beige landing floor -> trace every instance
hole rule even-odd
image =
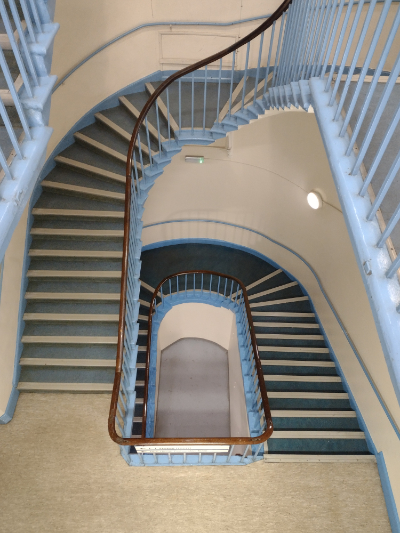
[[[118,448],[107,435],[108,395],[89,395],[21,394],[14,418],[10,424],[0,427],[0,533],[39,532],[64,533],[230,533],[353,532],[391,532],[376,464],[257,464],[247,467],[212,467],[140,468],[128,467],[120,456]]]

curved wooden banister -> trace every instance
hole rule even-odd
[[[119,444],[132,445],[170,445],[217,444],[240,445],[254,445],[263,443],[270,437],[273,431],[273,426],[268,397],[265,384],[252,318],[249,302],[246,289],[242,281],[235,277],[214,271],[206,270],[190,270],[176,273],[166,277],[158,284],[153,293],[150,305],[148,322],[145,383],[143,407],[142,438],[121,438],[116,433],[110,437]],[[240,287],[240,291],[244,301],[249,328],[255,363],[266,424],[266,429],[261,435],[254,437],[186,438],[145,438],[146,428],[147,406],[150,362],[150,358],[152,327],[152,318],[157,304],[156,300],[164,283],[179,276],[195,275],[197,274],[204,274],[230,280]]]
[[[108,424],[109,435],[117,444],[126,445],[140,444],[136,439],[128,439],[120,437],[117,433],[115,427],[115,418],[117,410],[118,395],[120,388],[124,346],[125,322],[128,264],[129,233],[131,218],[130,208],[131,204],[132,169],[132,159],[139,131],[150,109],[165,89],[175,81],[196,70],[223,58],[254,39],[260,35],[270,27],[279,19],[291,4],[292,0],[284,0],[272,15],[252,32],[229,47],[190,66],[182,69],[168,77],[152,94],[144,106],[136,122],[128,149],[126,171],[124,226],[123,251],[121,282],[121,291],[116,363],[116,368]],[[240,442],[236,444],[246,444],[246,442]],[[156,440],[152,439],[153,444],[156,444]],[[218,442],[217,438],[211,442]],[[262,439],[254,442],[263,442]],[[183,438],[183,442],[188,441]]]

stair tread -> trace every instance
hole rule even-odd
[[[262,317],[278,317],[299,318],[315,318],[315,314],[313,313],[290,312],[261,312],[253,311],[252,314],[253,317],[259,316]],[[260,324],[258,322],[254,322],[254,325]]]
[[[58,300],[103,300],[120,301],[120,293],[63,293],[41,292],[27,292],[24,297],[29,300],[41,299]]]
[[[269,398],[286,398],[309,399],[348,399],[348,394],[340,392],[281,392],[270,391],[268,394]]]
[[[166,106],[164,102],[161,97],[157,97],[157,103],[160,111],[165,118],[167,121],[168,119],[168,111]],[[170,127],[175,131],[179,130],[179,127],[176,121],[173,117],[170,111],[169,115],[169,119]],[[151,83],[145,83],[145,86],[150,95],[154,94],[155,89]]]
[[[308,347],[276,346],[258,346],[259,352],[286,352],[309,353],[325,353],[329,354],[329,349],[325,347]]]
[[[22,357],[20,360],[20,366],[49,366],[78,367],[101,367],[114,368],[116,363],[116,359],[75,359],[71,358],[67,359],[47,358],[30,358]]]
[[[295,297],[282,299],[274,300],[269,300],[262,302],[255,302],[249,304],[251,308],[262,307],[276,305],[288,303],[293,303],[302,301],[306,301],[309,299],[308,296],[301,296],[299,297]]]
[[[307,361],[289,360],[267,360],[263,359],[261,362],[262,366],[273,366],[306,367],[319,367],[323,368],[325,367],[334,368],[336,363],[329,361],[313,361],[305,360]]]
[[[341,382],[341,378],[338,376],[298,376],[276,375],[264,375],[264,379],[267,381],[298,382]]]
[[[298,282],[291,282],[286,284],[285,284],[275,287],[269,289],[258,293],[254,294],[248,296],[248,300],[250,301],[256,298],[260,298],[260,297],[284,290],[298,285]]]
[[[136,120],[139,116],[140,112],[125,96],[122,96],[118,98],[121,103],[133,116]],[[157,129],[153,126],[149,120],[147,122],[149,133],[153,135],[157,140],[158,138],[158,133]],[[167,140],[160,134],[160,140],[161,142],[165,142]]]
[[[289,417],[298,418],[316,417],[321,418],[356,418],[357,416],[355,411],[325,411],[309,410],[311,411],[303,410],[272,410],[271,413],[272,418],[277,418],[284,417],[291,418]]]
[[[22,316],[24,321],[80,321],[97,321],[102,322],[109,321],[116,322],[120,319],[118,314],[76,314],[54,313],[26,313]]]
[[[58,216],[81,217],[106,218],[113,218],[124,219],[124,211],[106,211],[84,210],[62,209],[32,208],[32,214],[38,216]]]
[[[69,271],[55,270],[28,270],[27,275],[29,279],[33,277],[38,278],[79,278],[86,277],[84,278],[103,279],[119,279],[121,276],[121,271],[102,271],[98,270],[92,271],[87,270],[81,271],[77,271],[73,270]]]
[[[82,258],[97,258],[101,259],[112,258],[118,259],[122,258],[122,252],[116,251],[103,251],[81,250],[58,250],[36,249],[29,249],[29,257],[59,257]]]
[[[123,230],[103,230],[75,229],[70,229],[48,228],[32,228],[30,232],[32,236],[36,235],[49,236],[65,236],[88,237],[96,237],[123,238]]]
[[[305,431],[303,430],[274,430],[270,438],[273,439],[289,439],[287,438],[294,439],[300,438],[305,439],[311,439],[309,438],[318,439],[365,439],[365,433],[359,430],[349,431],[340,431],[324,430],[320,431],[310,430]]]
[[[100,142],[95,140],[88,136],[79,132],[75,132],[74,136],[78,141],[82,141],[85,144],[93,148],[95,148],[104,153],[126,164],[127,155],[119,152]]]
[[[45,180],[41,182],[42,187],[45,187],[57,190],[84,194],[110,199],[118,200],[123,202],[125,198],[125,194],[104,190],[100,189],[96,189],[74,185],[56,182]]]
[[[132,133],[127,132],[127,131],[112,120],[104,115],[105,114],[98,112],[100,113],[95,113],[95,118],[113,131],[118,135],[130,143]],[[141,142],[140,145],[142,151],[147,155],[149,155],[149,149],[145,144]],[[141,168],[139,163],[137,163],[138,168]],[[138,146],[138,141],[136,141],[136,146]]]
[[[55,336],[29,335],[27,336],[22,336],[22,343],[40,343],[69,344],[117,344],[118,336],[84,336],[86,335],[78,336]]]
[[[256,333],[256,339],[272,339],[293,340],[324,340],[323,335],[296,334],[273,333]]]
[[[41,391],[53,391],[76,392],[112,392],[113,384],[103,383],[66,383],[62,382],[58,383],[36,382],[20,382],[17,388],[21,391],[30,391],[34,390]]]
[[[88,172],[108,178],[121,183],[125,184],[127,178],[123,175],[119,174],[91,165],[69,158],[59,155],[54,158],[55,162],[65,165],[74,169]]]
[[[275,328],[290,328],[313,329],[318,329],[320,324],[306,323],[284,322],[253,322],[254,327]]]

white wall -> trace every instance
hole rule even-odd
[[[230,424],[232,437],[244,437],[249,435],[246,407],[236,325],[236,315],[228,309],[200,303],[183,303],[173,307],[164,317],[159,327],[157,342],[157,367],[156,406],[158,399],[161,357],[161,351],[182,338],[199,338],[208,340],[221,346],[228,352],[229,378]]]
[[[215,239],[248,247],[265,255],[294,275],[308,291],[377,448],[384,451],[392,486],[400,506],[400,443],[346,338],[311,271],[301,258],[311,265],[356,347],[393,418],[400,424],[400,408],[393,389],[365,290],[356,263],[314,115],[301,112],[276,112],[232,134],[233,147],[230,156],[225,149],[209,147],[186,147],[176,156],[152,189],[145,206],[144,222],[145,226],[166,221],[189,220],[144,228],[143,245],[174,239],[199,238]],[[318,189],[326,202],[321,210],[316,211],[309,209],[305,197],[311,189]],[[196,166],[183,163],[186,154],[205,156],[205,164]],[[213,221],[242,226],[266,235],[282,245],[276,244],[256,233],[227,225],[218,224]],[[190,221],[190,219],[200,219],[211,222]]]

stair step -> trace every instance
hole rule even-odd
[[[36,358],[24,358],[24,357],[20,359],[19,365],[24,366],[38,366],[61,367],[85,367],[89,368],[93,367],[110,368],[115,368],[116,363],[115,359],[70,359]]]
[[[32,228],[30,233],[32,236],[65,237],[108,238],[123,238],[123,230],[96,230],[80,229],[36,228]]]
[[[281,375],[264,375],[264,380],[267,381],[290,382],[326,382],[324,383],[333,382],[341,382],[341,378],[338,376],[303,376]]]
[[[276,276],[283,272],[282,269],[278,269],[260,279],[259,279],[252,283],[247,286],[246,287],[247,292],[249,291],[258,285],[263,283],[268,280],[271,279]],[[238,292],[241,293],[241,291]]]
[[[271,413],[272,418],[310,418],[314,417],[323,418],[356,418],[357,416],[355,411],[332,411],[298,410],[272,410]]]
[[[266,301],[262,302],[250,303],[250,308],[262,307],[276,305],[288,303],[293,303],[302,301],[306,301],[309,299],[308,296],[302,296],[300,297],[294,297],[290,298]]]
[[[264,461],[269,463],[288,462],[299,463],[303,462],[318,463],[324,462],[325,463],[335,462],[358,463],[376,463],[376,458],[373,454],[359,455],[333,455],[317,454],[313,455],[303,454],[274,454],[276,453],[268,454],[264,454]]]
[[[79,186],[43,180],[41,183],[42,187],[55,191],[63,192],[67,193],[78,194],[88,196],[92,198],[96,198],[110,201],[111,200],[117,201],[123,203],[125,199],[125,195],[121,193],[118,193],[99,189],[95,189]]]
[[[248,300],[250,301],[256,298],[257,298],[283,290],[299,285],[298,284],[297,282],[291,282],[286,284],[275,287],[261,292],[248,296]]]
[[[124,211],[106,211],[84,210],[55,209],[39,208],[33,208],[31,213],[35,216],[44,216],[65,217],[90,218],[111,219],[116,218],[114,219],[124,220]]]
[[[103,259],[122,259],[122,252],[116,251],[102,251],[80,250],[58,250],[36,249],[29,249],[29,257],[45,257],[68,258],[80,258]]]
[[[113,121],[101,113],[96,113],[95,118],[104,125],[106,126],[129,143],[130,143],[132,134],[128,132]],[[149,149],[145,144],[141,142],[140,145],[142,152],[149,156]],[[136,146],[138,146],[138,141],[136,141]],[[139,169],[141,165],[137,163]]]
[[[335,399],[339,400],[344,399],[348,399],[348,393],[324,392],[280,392],[270,391],[268,393],[268,397],[271,398],[299,399],[316,399],[318,400]]]
[[[315,431],[311,430],[309,431],[275,430],[271,435],[270,439],[365,439],[365,434],[361,431]]]
[[[298,318],[314,318],[316,314],[312,313],[290,312],[261,312],[253,311],[252,314],[253,318],[258,316],[263,317],[277,317]],[[254,326],[255,325],[261,324],[258,322],[254,322]],[[314,327],[314,325],[310,323],[309,327]],[[315,327],[320,327],[317,325],[315,325]]]
[[[118,322],[119,318],[119,314],[79,314],[35,313],[26,313],[22,316],[24,321],[43,321],[70,322]]]
[[[113,384],[103,383],[64,383],[20,382],[17,387],[20,392],[60,392],[83,393],[111,393],[113,388]]]
[[[125,184],[127,178],[123,175],[119,174],[91,165],[87,164],[62,156],[56,156],[54,159],[55,162],[81,173],[90,175],[91,176],[93,175],[102,177],[118,183]]]
[[[118,160],[126,165],[127,155],[119,152],[79,132],[76,132],[74,135],[75,139],[85,145],[95,149],[104,154]]]
[[[261,334],[257,333],[256,336],[257,339],[268,339],[291,340],[324,340],[324,339],[323,335],[312,335],[290,334],[279,334],[281,333],[273,334]]]
[[[140,112],[126,97],[122,96],[118,98],[120,99],[119,100],[124,107],[130,112],[135,119],[139,119]],[[149,132],[154,138],[158,140],[158,132],[156,128],[148,121],[147,123]],[[160,134],[160,138],[161,142],[165,142],[167,140]]]
[[[57,300],[80,301],[80,300],[87,301],[120,301],[120,293],[60,293],[38,292],[27,292],[25,295],[25,299],[30,300]]]
[[[306,323],[280,322],[255,322],[253,323],[254,327],[275,328],[291,328],[312,329],[317,329],[319,328],[319,324]]]
[[[113,336],[107,336],[103,337],[99,336],[36,336],[22,336],[22,343],[49,344],[78,344],[101,345],[116,345],[118,338]]]
[[[259,346],[258,348],[259,352],[285,352],[308,353],[329,353],[329,349],[321,347],[297,347],[287,346],[289,347],[281,346]]]
[[[28,278],[88,278],[92,280],[109,279],[121,279],[121,271],[79,271],[43,270],[28,270],[27,274]]]
[[[287,360],[267,360],[263,359],[261,362],[263,366],[274,366],[307,367],[328,367],[330,368],[335,367],[335,363],[330,361],[309,361]]]

